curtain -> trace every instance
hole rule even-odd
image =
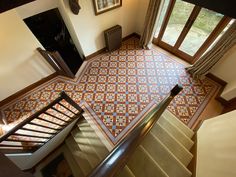
[[[195,77],[201,77],[207,74],[212,67],[219,61],[228,50],[236,44],[236,20],[223,35],[215,45],[205,54],[200,58],[191,66],[186,68],[187,71]]]
[[[161,0],[150,0],[145,19],[144,26],[144,30],[141,36],[140,43],[141,46],[145,49],[149,49],[149,46],[151,42],[154,35],[155,26],[158,15],[159,10],[160,8]]]

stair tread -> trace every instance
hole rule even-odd
[[[90,163],[92,167],[94,167],[101,161],[99,157],[94,149],[90,144],[87,138],[88,137],[85,137],[83,133],[78,129],[80,128],[75,128],[71,133],[76,142],[78,146],[81,150],[82,151],[85,153],[86,153],[87,159],[89,163]]]
[[[109,152],[105,145],[104,145],[100,139],[96,134],[94,130],[89,126],[90,127],[84,127],[82,124],[82,126],[79,124],[77,125],[80,130],[84,136],[85,137],[87,138],[90,144],[94,149],[100,160],[102,160],[106,157]]]
[[[171,153],[167,147],[158,139],[151,133],[149,133],[145,138],[141,145],[159,165],[166,173],[170,177],[191,177],[192,174],[191,173],[175,156],[175,155]]]
[[[90,172],[92,169],[92,167],[88,161],[85,153],[80,150],[82,149],[80,149],[72,136],[69,136],[65,141],[66,144],[68,148],[73,155],[74,158],[77,163],[78,167],[79,165],[82,171],[85,176],[90,173]]]
[[[134,153],[128,163],[128,166],[129,168],[136,177],[145,177],[143,176],[152,177],[168,177],[168,176],[161,168],[152,158],[146,151],[143,147],[139,146]]]
[[[135,176],[130,169],[129,169],[127,165],[120,171],[121,172],[117,175],[115,176],[118,177],[135,177]]]
[[[169,120],[172,124],[179,128],[184,134],[190,138],[192,138],[194,134],[194,131],[192,130],[180,120],[173,115],[172,113],[167,110],[163,113],[163,117],[165,117],[165,119]]]
[[[181,131],[174,125],[168,120],[164,118],[163,117],[162,115],[161,118],[156,122],[161,125],[162,125],[163,128],[167,131],[177,140],[187,149],[190,150],[194,143],[194,142]]]
[[[176,158],[177,158],[186,166],[188,165],[193,157],[193,155],[180,143],[167,131],[159,124],[155,124],[151,131],[152,134],[158,139],[174,154],[175,154]]]

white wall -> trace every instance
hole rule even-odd
[[[53,73],[53,70],[35,50],[38,47],[42,47],[38,41],[22,20],[23,19],[53,8],[58,7],[76,46],[79,51],[82,51],[82,55],[87,56],[105,47],[103,32],[106,29],[114,25],[119,24],[123,27],[123,37],[124,37],[134,32],[141,34],[143,27],[144,20],[147,7],[149,0],[124,0],[122,7],[118,8],[97,16],[95,16],[93,5],[91,0],[79,0],[81,8],[79,15],[74,15],[71,11],[68,4],[68,0],[38,0],[28,4],[15,8],[17,9],[0,14],[0,22],[1,26],[0,37],[1,42],[0,43],[0,79],[1,83],[0,92],[0,100],[2,100],[22,89]]]
[[[83,51],[86,57],[87,56],[105,47],[103,32],[104,30],[113,26],[119,23],[123,28],[123,37],[128,35],[136,31],[136,26],[137,16],[138,12],[137,11],[138,5],[137,0],[124,0],[122,7],[113,10],[102,14],[97,16],[95,16],[92,0],[81,0],[79,1],[81,9],[78,15],[74,15],[69,8],[68,0],[59,0],[60,11],[64,11],[65,14],[67,14],[69,20],[70,20],[76,34],[80,42]]]
[[[228,83],[221,96],[225,99],[228,100],[232,99],[232,98],[236,97],[236,45],[230,49],[217,64],[213,69],[212,67],[211,73],[213,73],[215,75]]]
[[[197,133],[197,169],[196,167],[197,173],[196,177],[235,177],[236,175],[235,165],[236,163],[236,111],[234,111],[217,117],[212,119],[205,120],[203,124],[200,128]]]
[[[11,10],[0,14],[0,22],[1,26],[0,35],[0,94],[0,100],[2,100],[22,89],[48,76],[54,72],[53,70],[39,54],[36,50],[37,47],[42,47],[40,44],[18,15],[15,10]]]

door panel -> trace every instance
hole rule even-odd
[[[168,9],[168,6],[170,2],[170,0],[164,0],[163,5],[162,3],[161,11],[159,19],[158,17],[157,27],[154,37],[157,38],[161,29],[162,23],[163,25],[165,15]]]
[[[181,0],[165,0],[163,6],[162,11],[159,18],[157,31],[154,38],[154,43],[171,52],[192,64],[194,62],[201,56],[214,41],[217,37],[224,29],[227,25],[231,19],[223,15],[207,9],[185,2]],[[169,3],[168,8],[166,3],[170,2]]]
[[[161,40],[166,43],[172,46],[174,46],[177,41],[177,40],[179,37],[187,22],[194,7],[194,5],[187,3],[181,0],[176,0],[175,4],[170,17],[166,28],[163,36]]]
[[[179,49],[180,50],[192,56],[194,56],[194,55],[206,40],[210,35],[217,25],[221,20],[223,17],[223,15],[206,9],[202,8],[198,16],[194,22],[191,28],[185,38]]]

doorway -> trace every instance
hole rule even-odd
[[[68,67],[74,75],[76,74],[81,65],[83,61],[81,56],[74,44],[72,39],[66,26],[60,14],[58,9],[56,8],[33,16],[28,18],[24,19],[24,21],[29,28],[39,41],[46,50],[50,52],[54,52],[57,51]]]
[[[158,23],[158,28],[154,39],[154,43],[187,61],[192,64],[202,55],[220,34],[228,24],[231,19],[221,14],[186,2],[181,0],[165,0],[163,4],[162,9]]]

